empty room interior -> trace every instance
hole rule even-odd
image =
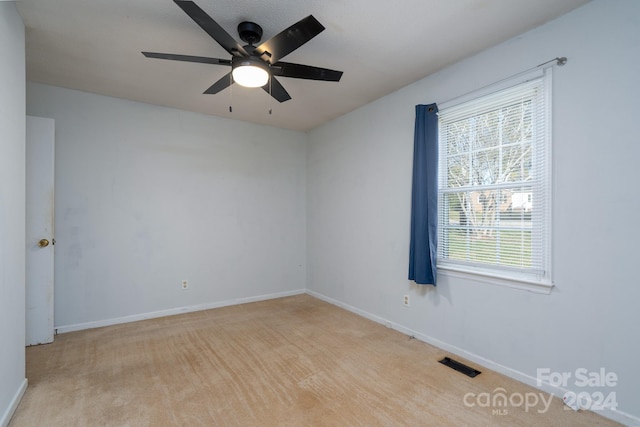
[[[632,104],[640,98],[640,2],[633,0],[412,0],[395,5],[383,2],[206,0],[180,1],[0,0],[0,407],[0,426],[319,425],[488,425],[640,425],[640,281],[635,273],[640,237],[640,130]],[[259,83],[243,82],[243,69],[265,76]]]

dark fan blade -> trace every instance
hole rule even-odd
[[[311,14],[309,16],[296,23],[291,26],[260,45],[254,50],[254,54],[260,56],[266,61],[273,64],[288,54],[292,52],[313,38],[325,29]]]
[[[227,73],[226,75],[221,78],[204,92],[204,94],[216,94],[221,91],[230,86],[231,84],[231,73]]]
[[[291,97],[281,84],[276,78],[272,76],[270,80],[271,88],[269,83],[262,88],[268,93],[271,92],[271,96],[275,99],[282,103],[286,101],[291,99]]]
[[[232,37],[215,21],[211,17],[192,1],[175,0],[173,1],[204,30],[229,53],[233,55],[249,56],[240,44]]]
[[[280,76],[304,79],[328,81],[333,81],[337,82],[340,81],[343,72],[322,68],[298,64],[283,62],[276,62],[271,69],[273,74]]]
[[[195,56],[175,54],[162,53],[150,52],[141,52],[146,57],[151,58],[171,60],[190,62],[223,65],[231,66],[231,62],[230,60],[214,58]]]

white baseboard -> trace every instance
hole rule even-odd
[[[9,406],[2,415],[0,419],[0,427],[7,427],[21,400],[27,388],[28,382],[26,378],[25,378],[20,385],[13,398]]]
[[[217,308],[228,306],[261,301],[302,294],[306,292],[303,288],[298,290],[288,291],[249,297],[240,298],[201,304],[191,306],[181,307],[115,318],[69,325],[55,326],[56,333],[64,333],[114,325],[155,318]]]
[[[306,293],[312,296],[378,323],[403,333],[414,337],[419,340],[466,359],[494,371],[545,392],[550,393],[557,397],[562,398],[568,390],[547,383],[543,383],[539,385],[537,379],[524,373],[492,361],[458,347],[421,333],[401,325],[329,297],[311,290],[306,289]],[[607,418],[625,425],[635,425],[640,426],[640,419],[624,412],[608,408],[596,412]]]

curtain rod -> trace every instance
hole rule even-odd
[[[550,63],[554,61],[556,61],[556,65],[560,66],[564,66],[567,62],[567,58],[565,57],[557,57],[542,63],[537,66],[532,68],[532,69],[526,71],[529,71],[533,69],[538,68],[545,65]]]
[[[446,104],[451,102],[455,100],[466,96],[474,92],[480,91],[503,82],[509,80],[537,69],[551,63],[555,61],[557,66],[564,66],[568,61],[566,57],[556,57],[540,64],[536,66],[506,77],[481,87],[449,99],[445,101],[439,102],[437,104]]]

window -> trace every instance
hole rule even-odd
[[[439,114],[439,218],[438,267],[447,270],[453,270],[551,287],[550,272],[550,104],[550,69],[530,79],[453,106],[444,105]]]

